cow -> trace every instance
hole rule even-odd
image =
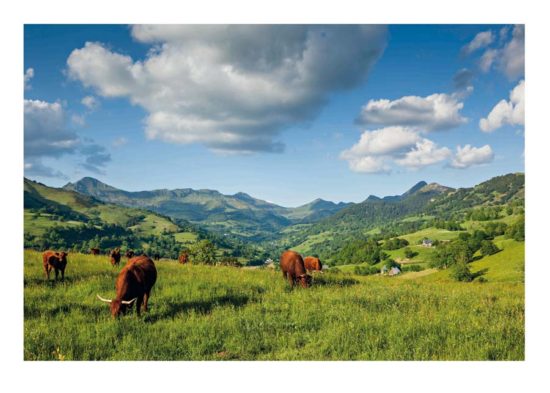
[[[147,311],[147,305],[150,295],[151,290],[155,283],[157,278],[157,271],[153,260],[148,257],[141,256],[131,258],[118,275],[115,286],[116,292],[116,298],[109,300],[97,295],[98,299],[104,302],[109,303],[112,316],[116,319],[120,314],[124,314],[135,302],[137,315],[140,316],[141,306],[143,305],[144,311]]]
[[[181,253],[178,258],[178,262],[181,264],[184,264],[188,262],[188,253],[184,251],[184,252]]]
[[[319,258],[311,256],[308,256],[303,259],[305,267],[308,272],[315,271],[322,271],[322,264]]]
[[[50,280],[50,273],[53,268],[55,271],[55,279],[57,282],[58,278],[59,272],[61,272],[61,281],[64,281],[64,276],[65,268],[67,264],[67,258],[68,253],[64,252],[58,252],[47,250],[42,254],[43,260],[43,264],[46,276],[48,281]]]
[[[311,283],[311,276],[307,274],[305,269],[304,262],[300,254],[290,250],[288,250],[283,252],[280,258],[280,267],[283,273],[283,277],[289,281],[291,287],[293,287],[295,283],[299,283],[303,288],[307,288]]]
[[[127,250],[125,254],[125,256],[129,259],[133,258],[135,254],[134,251],[130,250]]]
[[[121,255],[120,250],[118,247],[113,250],[111,250],[110,255],[110,261],[112,266],[119,265],[121,259]]]
[[[94,248],[90,248],[90,253],[93,255],[99,255],[100,253],[100,249],[96,247]]]
[[[157,261],[160,260],[160,254],[158,253],[154,253],[153,255],[153,259]]]

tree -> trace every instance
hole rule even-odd
[[[215,247],[213,243],[208,239],[204,239],[196,243],[190,247],[190,251],[192,263],[196,263],[213,264],[215,261],[216,254],[215,253]]]
[[[451,271],[450,277],[451,276],[455,281],[468,282],[469,282],[473,280],[473,275],[471,272],[467,263],[459,262],[454,265]]]
[[[480,251],[483,256],[485,256],[492,255],[496,253],[501,250],[491,241],[489,240],[483,240],[481,243]]]

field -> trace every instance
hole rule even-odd
[[[138,318],[134,313],[116,320],[112,319],[107,306],[96,299],[96,294],[106,297],[114,297],[114,281],[119,269],[110,266],[106,258],[70,253],[65,283],[46,283],[42,269],[40,253],[26,250],[24,265],[24,359],[29,360],[335,360],[524,360],[524,284],[520,281],[508,283],[505,276],[485,283],[461,283],[425,280],[430,276],[403,280],[384,277],[364,277],[327,273],[316,277],[312,288],[290,290],[279,272],[260,269],[181,265],[169,260],[156,262],[159,277],[151,297],[149,313]],[[474,263],[501,263],[488,258],[507,257],[503,252]],[[508,247],[509,252],[520,252],[519,247]]]

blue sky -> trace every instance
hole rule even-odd
[[[485,25],[319,26],[191,26],[26,25],[25,30],[25,176],[56,187],[89,175],[122,189],[137,190],[164,188],[210,188],[230,195],[239,191],[286,206],[297,206],[318,198],[336,201],[361,201],[371,194],[382,195],[400,194],[420,180],[456,187],[470,186],[497,175],[524,170],[524,26]]]

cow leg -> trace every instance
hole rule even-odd
[[[141,306],[143,301],[143,297],[138,297],[138,298],[135,302],[136,308],[136,312],[138,317],[140,316]]]
[[[287,276],[291,289],[294,285],[294,280],[291,274],[289,273],[287,273]]]
[[[50,280],[50,270],[48,266],[49,265],[45,265],[44,267],[46,276],[48,281]]]
[[[56,267],[55,269],[55,278],[56,282],[58,279],[59,271]]]
[[[143,300],[144,312],[147,312],[148,308],[148,301],[150,293],[150,291],[149,291],[145,293],[144,296]]]
[[[64,267],[62,270],[61,268],[61,281],[65,282],[64,281],[64,269],[65,271]]]

